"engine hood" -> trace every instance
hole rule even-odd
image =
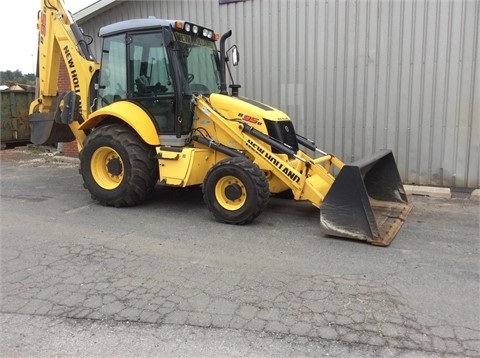
[[[211,94],[209,98],[211,106],[224,117],[228,119],[237,120],[241,119],[254,124],[262,124],[266,118],[272,121],[285,121],[290,119],[285,113],[277,109],[257,101],[243,97],[235,97],[219,94]]]

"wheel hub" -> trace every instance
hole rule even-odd
[[[225,197],[232,201],[236,200],[240,198],[242,194],[242,189],[238,184],[234,183],[229,185],[225,188]]]
[[[108,146],[103,146],[96,149],[92,156],[90,166],[93,179],[100,187],[106,190],[112,190],[117,188],[122,182],[124,174],[124,168],[122,159],[118,153],[112,148]]]
[[[107,165],[107,169],[110,174],[114,176],[119,176],[122,172],[123,170],[122,163],[119,159],[119,158],[114,157],[109,159]]]
[[[227,175],[219,179],[215,186],[215,196],[218,203],[225,209],[231,211],[239,210],[245,203],[247,198],[246,194],[246,190],[242,182],[238,178],[231,175]]]

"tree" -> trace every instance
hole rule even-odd
[[[18,84],[35,85],[36,79],[36,78],[35,74],[29,73],[31,74],[25,74],[25,75],[19,70],[12,71],[8,70],[6,71],[0,71],[0,85],[4,85],[14,83]]]

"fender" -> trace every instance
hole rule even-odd
[[[120,102],[115,102],[92,113],[85,122],[80,125],[79,130],[92,129],[100,124],[105,119],[110,116],[117,118],[132,127],[137,134],[149,145],[160,145],[160,143],[157,131],[150,117],[140,106],[128,101],[118,101]]]

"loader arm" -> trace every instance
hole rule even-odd
[[[295,199],[310,202],[319,209],[322,202],[334,181],[334,177],[331,172],[334,168],[341,169],[344,164],[339,159],[332,155],[326,155],[319,158],[311,158],[301,150],[294,152],[286,146],[272,140],[266,135],[254,128],[247,122],[239,120],[231,120],[224,117],[213,108],[207,98],[200,96],[196,98],[198,111],[197,116],[201,117],[207,114],[216,127],[218,138],[231,137],[237,144],[238,148],[246,152],[251,159],[264,171],[268,173],[271,181],[274,179],[282,182],[286,188],[291,190]],[[277,148],[277,152],[272,151],[272,146]],[[289,156],[294,158],[289,160]]]
[[[99,68],[94,57],[90,51],[86,39],[81,30],[73,19],[70,13],[66,11],[62,0],[41,0],[41,7],[39,13],[37,27],[39,32],[37,77],[38,97],[31,103],[29,112],[32,132],[32,142],[39,144],[61,141],[62,138],[74,136],[80,146],[86,137],[84,131],[78,129],[79,124],[88,117],[93,99],[91,94],[93,89],[92,81]],[[61,61],[61,57],[66,65],[71,91],[61,96],[58,92],[58,83]]]
[[[292,191],[295,200],[309,201],[313,205],[320,209],[320,227],[323,234],[352,239],[362,240],[378,246],[388,246],[404,223],[412,207],[408,202],[392,152],[388,150],[382,150],[375,153],[370,157],[347,165],[333,155],[320,150],[322,157],[312,158],[300,149],[295,151],[288,145],[262,132],[260,122],[255,122],[256,129],[252,124],[235,116],[235,111],[231,109],[221,113],[212,104],[232,103],[230,99],[226,99],[220,95],[211,95],[209,99],[199,96],[196,100],[196,115],[201,123],[214,123],[216,135],[220,143],[227,143],[246,155],[265,172],[271,192],[275,182],[279,181]],[[314,145],[309,145],[309,149],[316,149]]]

